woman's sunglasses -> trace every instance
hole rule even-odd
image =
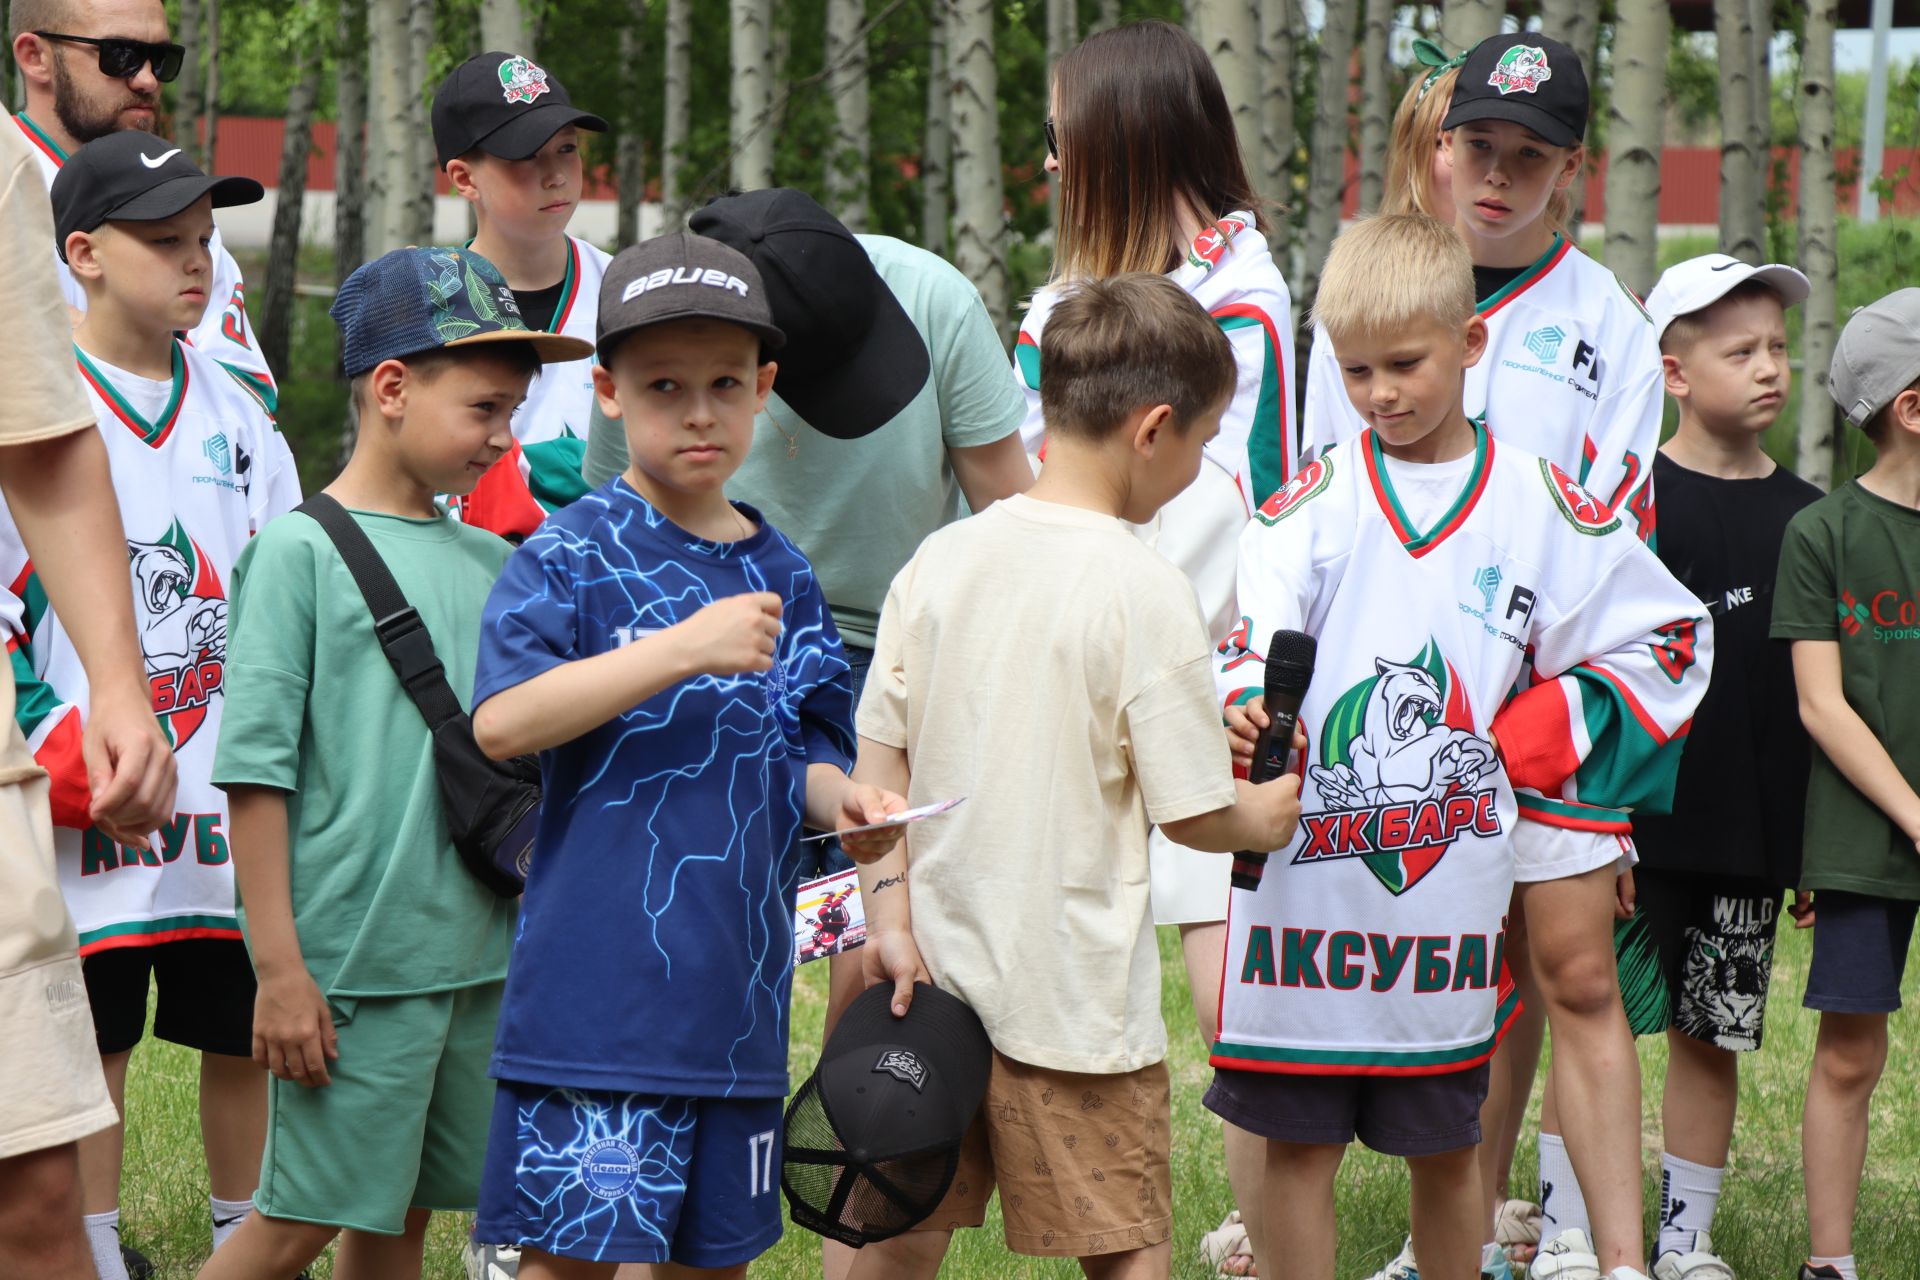
[[[181,73],[186,50],[181,45],[163,42],[152,43],[123,38],[94,38],[36,30],[35,35],[43,39],[96,46],[99,69],[104,76],[116,79],[131,79],[150,63],[156,79],[162,82],[171,82]]]
[[[1043,119],[1043,130],[1046,146],[1049,153],[1057,163],[1060,158],[1060,154],[1057,134],[1054,121],[1051,117]]]

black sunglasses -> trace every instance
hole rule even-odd
[[[117,37],[97,38],[36,30],[35,35],[44,39],[96,46],[99,68],[103,75],[116,79],[131,79],[150,63],[157,81],[170,82],[181,73],[186,50],[181,45],[163,42],[152,43]]]
[[[1054,121],[1050,116],[1043,120],[1043,131],[1047,150],[1057,163],[1060,158],[1060,154],[1057,134]]]

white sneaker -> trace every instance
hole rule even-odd
[[[1693,1234],[1690,1248],[1686,1250],[1667,1250],[1654,1259],[1652,1269],[1653,1280],[1738,1280],[1733,1270],[1723,1259],[1714,1254],[1710,1234],[1702,1230]]]
[[[1408,1237],[1399,1254],[1382,1269],[1374,1274],[1369,1280],[1419,1280],[1419,1274],[1410,1237]]]
[[[518,1247],[509,1245],[481,1244],[469,1237],[463,1247],[463,1259],[467,1280],[516,1280],[520,1255]]]
[[[1607,1280],[1600,1267],[1593,1245],[1584,1231],[1573,1227],[1543,1243],[1528,1270],[1529,1280]]]

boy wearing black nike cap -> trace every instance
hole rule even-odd
[[[595,335],[598,294],[610,255],[565,231],[583,193],[580,131],[605,132],[607,121],[574,106],[559,79],[523,55],[492,50],[469,59],[448,75],[435,92],[431,120],[437,160],[455,193],[472,203],[478,228],[470,247],[496,265],[512,289],[526,325],[591,341]],[[457,506],[462,519],[516,540],[527,536],[549,513],[586,492],[580,473],[594,393],[591,358],[546,367],[514,417],[515,448]]]
[[[97,1043],[114,1100],[123,1108],[130,1054],[144,1035],[150,983],[158,989],[153,1034],[199,1052],[212,1243],[219,1248],[252,1209],[267,1110],[265,1074],[251,1059],[256,982],[236,917],[234,878],[228,855],[230,807],[211,781],[213,748],[223,718],[227,641],[225,589],[241,551],[263,525],[300,501],[294,463],[254,385],[178,336],[196,330],[212,298],[214,209],[261,200],[261,184],[246,178],[208,176],[163,138],[132,130],[107,135],[76,150],[52,183],[56,249],[85,293],[87,307],[73,335],[76,364],[103,441],[125,527],[135,618],[154,709],[167,731],[179,777],[178,802],[147,855],[106,838],[88,819],[89,774],[78,748],[91,692],[63,618],[30,603],[38,594],[11,516],[0,508],[0,557],[10,589],[0,607],[11,644],[30,669],[17,716],[50,780],[60,886],[76,920]],[[101,1277],[124,1280],[117,1205],[124,1131],[118,1126],[81,1142],[89,1242]],[[124,576],[97,589],[130,590]]]

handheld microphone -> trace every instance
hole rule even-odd
[[[1304,632],[1284,629],[1274,632],[1266,652],[1264,702],[1270,724],[1258,735],[1249,772],[1249,780],[1259,785],[1285,774],[1300,710],[1312,677],[1317,646],[1314,638]],[[1258,890],[1269,852],[1245,850],[1232,855],[1231,884],[1234,889]]]

